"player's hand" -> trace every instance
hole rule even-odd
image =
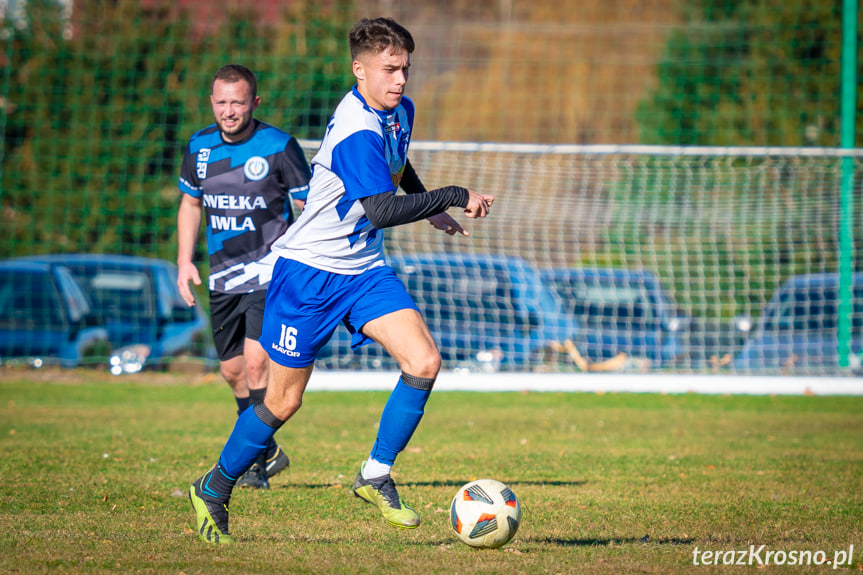
[[[188,306],[192,307],[197,303],[193,292],[189,285],[190,280],[197,286],[201,285],[201,279],[198,271],[195,265],[191,262],[185,262],[178,265],[178,275],[177,284],[181,296]]]
[[[470,235],[455,219],[445,212],[427,218],[431,225],[451,236],[459,233],[465,236]]]
[[[487,194],[479,194],[469,190],[469,194],[470,194],[468,206],[464,210],[466,216],[470,218],[481,218],[487,216],[494,201],[494,196]]]

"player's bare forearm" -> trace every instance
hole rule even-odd
[[[178,256],[177,260],[178,270],[177,284],[182,298],[189,306],[195,305],[195,298],[189,283],[190,281],[196,285],[200,285],[201,281],[199,273],[193,262],[193,256],[201,221],[202,209],[200,200],[184,195],[179,208],[177,220],[178,232]]]
[[[178,239],[178,265],[184,262],[192,262],[195,247],[200,228],[202,216],[202,202],[199,198],[194,198],[184,193],[178,211],[177,219]]]

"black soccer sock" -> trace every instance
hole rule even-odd
[[[226,474],[222,468],[221,461],[204,477],[202,484],[202,492],[210,497],[214,499],[223,500],[229,499],[238,478]]]
[[[261,389],[249,389],[249,400],[251,405],[262,404],[264,400],[266,393],[267,388],[265,387]]]
[[[238,407],[237,414],[241,414],[244,410],[248,408],[250,404],[250,397],[246,397],[242,398],[238,397],[234,397]]]

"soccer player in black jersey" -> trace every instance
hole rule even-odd
[[[258,342],[261,331],[266,291],[276,258],[269,248],[293,221],[292,200],[301,210],[309,189],[310,169],[296,138],[253,117],[260,103],[255,75],[246,67],[232,64],[219,68],[213,79],[210,99],[215,122],[192,135],[185,149],[179,182],[182,197],[178,212],[178,285],[185,302],[192,307],[196,302],[190,282],[200,286],[201,278],[193,260],[202,218],[205,222],[209,263],[208,286],[212,329],[222,375],[231,387],[240,413],[251,405],[262,402],[266,391],[269,357]],[[268,479],[288,466],[289,458],[275,442],[271,441],[266,452],[239,481],[238,486],[269,488]]]

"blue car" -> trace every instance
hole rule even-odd
[[[92,315],[88,300],[68,269],[61,265],[10,260],[0,261],[0,362],[7,364],[21,362],[36,367],[55,364],[65,367],[73,367],[104,362],[111,351],[107,330],[98,325],[98,320]]]
[[[737,371],[828,374],[837,372],[839,363],[838,346],[839,277],[837,273],[816,273],[791,277],[779,287],[764,308],[753,330],[735,359],[734,366]],[[851,362],[859,364],[859,357],[863,349],[863,273],[855,273],[853,277],[851,327]]]
[[[161,259],[132,256],[100,254],[53,254],[18,259],[55,263],[62,262],[82,287],[96,315],[107,329],[111,343],[115,349],[111,361],[111,371],[116,374],[137,372],[146,367],[164,367],[176,356],[187,355],[212,359],[213,347],[208,318],[200,305],[190,308],[183,302],[177,287],[177,270],[175,264]]]
[[[540,270],[541,279],[558,293],[565,310],[580,322],[582,328],[577,343],[580,353],[588,360],[596,363],[612,359],[622,353],[633,361],[646,360],[650,367],[659,367],[684,362],[688,356],[687,333],[692,320],[680,310],[654,274],[641,270],[605,268],[557,268]]]
[[[542,283],[536,270],[520,258],[483,255],[441,253],[433,254],[391,256],[388,261],[414,298],[439,347],[445,368],[480,371],[521,370],[545,367],[567,358],[559,352],[562,342],[575,339],[579,332],[578,322],[563,311],[555,294]],[[349,347],[349,333],[341,326],[321,355],[325,365],[340,367],[373,367],[396,368],[395,364],[376,343],[353,351]]]

